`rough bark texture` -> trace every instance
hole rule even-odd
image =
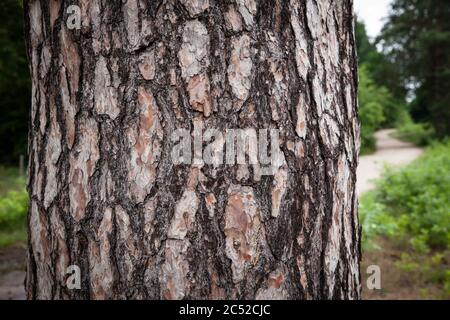
[[[359,253],[359,231],[355,186],[359,129],[357,119],[356,88],[357,82],[351,0],[177,0],[72,0],[25,0],[26,39],[33,81],[29,158],[29,256],[26,285],[29,299],[180,299],[184,298],[203,299],[356,299],[360,297]],[[276,128],[280,130],[281,149],[286,162],[273,176],[262,176],[257,165],[214,166],[174,165],[171,160],[171,133],[178,128],[192,129],[197,120],[206,128]],[[80,291],[66,288],[66,269],[70,265],[80,266],[82,279]],[[68,30],[66,23],[68,6],[74,4],[81,7],[81,30]]]

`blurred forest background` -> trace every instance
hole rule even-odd
[[[376,181],[376,187],[360,196],[360,219],[363,229],[363,262],[361,272],[364,280],[366,265],[380,265],[382,274],[382,289],[370,293],[364,288],[364,298],[377,299],[450,299],[450,139],[450,9],[450,3],[445,0],[393,0],[382,31],[376,39],[369,39],[364,23],[357,18],[355,24],[359,64],[359,112],[361,124],[361,157],[376,152],[375,132],[387,128],[395,128],[392,134],[394,138],[409,142],[424,148],[422,156],[409,165],[402,167],[387,167],[383,175]],[[16,0],[2,0],[0,6],[0,106],[2,114],[0,124],[0,275],[23,267],[24,248],[26,243],[25,224],[28,200],[25,188],[25,175],[19,168],[19,158],[27,155],[27,131],[31,97],[31,87],[23,37],[22,1]]]

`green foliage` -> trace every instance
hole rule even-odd
[[[27,212],[28,202],[28,194],[24,191],[19,192],[15,191],[10,191],[4,196],[0,198],[0,230],[9,231],[22,227],[25,221]]]
[[[26,220],[28,205],[28,194],[24,191],[10,191],[0,198],[0,247],[10,245],[19,242],[24,242],[26,238]]]
[[[441,284],[442,288],[440,294],[434,298],[445,299],[450,299],[450,272],[447,261],[449,261],[450,255],[450,251],[438,252],[426,254],[422,254],[403,252],[401,255],[399,260],[395,262],[395,266],[399,269],[407,273],[408,273],[409,278],[415,282],[422,283],[431,282]],[[425,291],[423,294],[424,297],[430,297],[429,293]]]
[[[22,244],[26,243],[27,238],[27,234],[25,226],[24,226],[17,229],[10,231],[4,231],[0,230],[0,247],[7,247],[13,245]]]
[[[399,82],[404,88],[413,87],[414,100],[411,106],[412,115],[416,121],[430,121],[433,125],[437,135],[441,137],[450,134],[450,54],[450,6],[447,0],[393,0],[390,13],[379,40],[385,54],[395,67],[400,78]]]
[[[357,20],[355,31],[359,64],[359,113],[361,124],[361,154],[372,152],[375,148],[375,140],[373,136],[374,132],[383,127],[394,127],[399,119],[405,111],[406,107],[404,102],[405,92],[397,89],[398,83],[395,76],[387,71],[389,68],[389,61],[377,49],[376,45],[370,41],[366,32],[364,23]]]
[[[450,142],[435,144],[427,150],[425,154],[415,162],[399,171],[388,169],[383,178],[378,183],[376,191],[362,199],[360,209],[360,215],[365,236],[367,242],[376,234],[408,239],[410,245],[416,252],[425,253],[433,249],[441,249],[448,250],[450,246]]]
[[[390,238],[397,245],[401,247],[402,255],[396,263],[396,267],[409,273],[411,277],[422,283],[431,281],[442,287],[442,298],[450,299],[450,272],[448,266],[450,258],[450,141],[442,143],[435,143],[427,149],[423,156],[408,166],[399,170],[387,169],[382,179],[378,182],[376,190],[366,194],[361,198],[359,211],[361,224],[363,229],[362,245],[364,250],[371,250],[378,249],[375,239],[378,235]]]
[[[363,21],[356,19],[355,24],[355,37],[357,49],[358,59],[359,63],[367,63],[371,60],[371,56],[377,52],[376,47],[370,40],[368,37],[365,25]]]
[[[25,185],[25,177],[20,177],[18,169],[13,167],[8,167],[0,166],[0,198],[7,192],[12,190],[19,191],[23,189]]]
[[[377,200],[374,192],[367,192],[362,198],[360,202],[359,211],[360,223],[363,229],[362,240],[362,246],[364,250],[379,249],[375,242],[371,240],[378,235],[395,236],[399,231],[399,227],[394,217],[388,213],[385,205]]]
[[[25,182],[23,177],[19,177],[17,168],[10,168],[0,167],[0,247],[10,245],[19,242],[24,242],[26,239],[26,220],[28,204],[28,195],[24,188]]]
[[[435,133],[433,128],[430,124],[426,123],[414,123],[411,119],[398,126],[398,131],[393,135],[398,139],[410,142],[419,146],[426,146],[432,143],[434,139]]]
[[[401,110],[405,108],[405,100],[406,92],[397,69],[395,65],[388,59],[386,55],[378,50],[376,43],[370,40],[366,31],[365,24],[361,21],[357,19],[355,23],[355,37],[356,41],[359,64],[364,65],[370,77],[376,85],[388,88],[392,97],[392,102],[389,106],[390,111],[395,111],[386,113],[386,126],[393,127],[393,120],[395,120],[398,113]]]
[[[436,144],[429,149],[424,156],[414,163],[399,172],[389,170],[379,184],[377,198],[390,208],[391,215],[398,218],[399,225],[411,238],[411,245],[418,251],[425,251],[432,247],[449,247],[450,241],[450,142],[443,144]]]
[[[383,87],[378,87],[371,79],[364,65],[359,68],[359,116],[361,123],[361,137],[362,153],[367,153],[375,148],[375,141],[373,135],[376,130],[382,127],[384,120],[384,112],[386,97],[389,97],[389,92]]]

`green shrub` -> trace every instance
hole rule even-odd
[[[367,192],[361,199],[359,209],[360,223],[363,229],[362,240],[362,246],[364,250],[379,249],[379,247],[372,240],[376,235],[395,236],[399,231],[399,227],[394,217],[389,214],[388,213],[384,204],[376,201],[375,194],[374,192]]]
[[[21,244],[22,245],[26,243],[27,237],[26,227],[24,226],[19,229],[10,231],[1,231],[0,229],[0,247],[7,247],[13,245]]]
[[[18,168],[10,167],[5,167],[0,165],[0,198],[7,192],[12,190],[19,191],[23,189],[25,185],[25,178],[20,176]]]
[[[375,150],[375,141],[374,134],[377,129],[379,129],[379,125],[382,121],[383,117],[382,114],[383,112],[382,107],[380,104],[373,102],[368,103],[360,106],[361,135],[361,154],[366,154],[371,152]]]
[[[360,216],[365,236],[368,240],[376,234],[408,238],[412,248],[418,252],[426,252],[433,248],[449,249],[450,245],[450,141],[440,144],[436,143],[426,151],[424,155],[412,164],[400,170],[387,169],[383,178],[378,182],[376,190],[361,199]]]
[[[362,65],[359,70],[359,91],[358,95],[359,105],[359,116],[361,124],[361,154],[367,153],[375,149],[375,142],[373,135],[376,130],[381,128],[384,121],[385,121],[384,112],[384,108],[386,107],[386,103],[390,95],[386,88],[377,86],[370,77],[368,72],[366,66]]]
[[[11,231],[15,230],[24,226],[26,218],[28,205],[28,194],[24,191],[19,192],[15,191],[10,191],[4,196],[0,197],[0,230],[5,231]]]
[[[28,197],[27,193],[24,189],[24,178],[18,177],[18,173],[16,169],[8,168],[0,168],[0,247],[8,246],[20,242],[26,242],[26,220],[28,204]]]
[[[388,208],[389,214],[397,218],[399,227],[411,237],[411,244],[418,251],[425,251],[432,247],[443,247],[448,248],[450,243],[450,141],[442,144],[435,144],[417,161],[400,171],[388,170],[378,186],[376,198]]]
[[[388,169],[379,181],[375,190],[366,194],[361,198],[359,211],[361,224],[363,229],[363,249],[367,250],[376,249],[375,237],[381,235],[389,238],[398,246],[402,248],[403,254],[396,264],[398,268],[420,278],[423,283],[429,281],[440,284],[443,297],[450,298],[450,273],[448,269],[448,263],[450,259],[450,141],[441,143],[433,143],[419,159],[400,170]]]
[[[411,121],[406,121],[401,125],[399,126],[397,131],[394,135],[396,138],[413,143],[420,146],[425,146],[431,144],[434,138],[435,134],[434,130],[430,124],[424,123],[414,123]]]

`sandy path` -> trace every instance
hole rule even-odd
[[[26,296],[24,287],[25,271],[16,270],[15,271],[11,271],[4,274],[0,275],[0,300],[25,300]]]
[[[1,248],[0,251],[0,300],[22,300],[26,298],[24,287],[25,272],[23,271],[25,268],[25,246],[11,246],[13,247]]]
[[[379,130],[375,135],[377,150],[374,154],[360,157],[357,172],[357,181],[356,188],[359,195],[360,195],[367,191],[371,190],[374,186],[373,180],[378,179],[381,175],[385,164],[394,165],[404,165],[411,162],[421,155],[423,150],[410,143],[401,141],[390,136],[391,133],[395,131],[394,129]]]

